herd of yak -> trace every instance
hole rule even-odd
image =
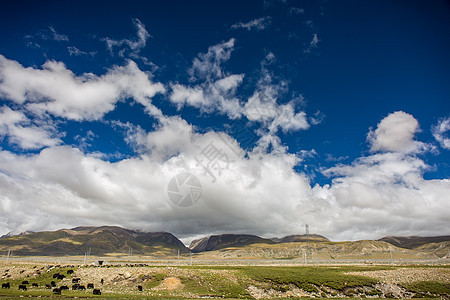
[[[93,283],[88,283],[87,286],[80,284],[80,278],[72,278],[72,283],[71,290],[80,290],[82,291],[88,289],[92,289],[93,295],[101,295],[101,291],[99,288],[95,288]],[[52,280],[50,283],[44,286],[48,289],[53,289],[53,294],[57,295],[61,295],[61,292],[65,290],[69,290],[69,288],[66,284],[58,287],[56,286],[56,282]],[[21,284],[18,285],[18,289],[25,291],[27,290],[27,285],[30,284],[28,280],[23,280]],[[53,279],[61,280],[67,277],[63,274],[59,273],[53,273]],[[7,289],[11,288],[11,284],[8,282],[2,284],[2,289]],[[70,275],[74,273],[73,269],[69,269],[66,271],[66,275]],[[143,287],[141,285],[137,286],[138,291],[142,291]],[[32,283],[31,286],[34,287],[39,287],[38,283]],[[100,282],[103,285],[104,282],[103,277]],[[6,270],[5,273],[7,274],[9,270]]]

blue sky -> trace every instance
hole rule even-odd
[[[267,1],[170,1],[160,2],[138,1],[87,1],[64,3],[57,1],[5,1],[0,16],[0,140],[1,144],[0,173],[0,231],[46,230],[81,225],[118,225],[136,229],[169,231],[187,240],[201,235],[226,232],[251,233],[270,236],[302,232],[306,222],[315,231],[336,239],[378,238],[388,234],[447,234],[449,201],[450,121],[450,5],[445,1]],[[202,194],[194,206],[180,207],[170,202],[167,189],[169,181],[182,173],[194,175],[201,183]],[[206,148],[213,146],[223,154],[212,166],[204,161]]]

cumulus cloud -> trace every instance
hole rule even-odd
[[[202,80],[210,80],[222,78],[226,75],[221,65],[230,59],[232,51],[234,50],[235,39],[231,37],[231,39],[225,42],[220,43],[216,45],[209,47],[207,53],[200,53],[193,61],[192,66],[188,71],[191,77],[191,81]]]
[[[36,120],[34,123],[22,112],[13,110],[6,106],[2,106],[0,109],[0,137],[7,138],[9,143],[17,146],[23,149],[38,149],[49,146],[54,146],[62,143],[58,136],[62,136],[56,132],[56,128],[44,123],[36,124]]]
[[[444,194],[450,190],[450,181],[446,179],[442,180],[424,180],[423,173],[429,168],[424,162],[416,157],[390,152],[359,158],[350,165],[341,165],[326,170],[325,174],[336,177],[331,184],[323,187],[316,186],[314,190],[317,203],[326,203],[331,213],[330,218],[337,218],[331,224],[343,236],[352,229],[347,226],[351,223],[359,230],[354,234],[354,238],[364,238],[368,231],[372,230],[374,235],[381,236],[394,233],[401,235],[409,235],[413,232],[424,235],[435,235],[439,232],[444,235],[446,233],[438,228],[450,220],[443,212],[450,208],[449,196]]]
[[[306,222],[317,232],[334,239],[378,238],[387,234],[409,235],[414,234],[427,235],[448,234],[450,180],[426,180],[423,175],[430,167],[415,155],[432,147],[414,139],[420,125],[413,116],[403,112],[395,112],[382,119],[375,130],[370,129],[367,139],[371,153],[346,165],[340,164],[322,172],[331,179],[331,184],[311,186],[309,176],[297,170],[314,151],[290,153],[278,136],[279,130],[286,133],[306,129],[317,120],[309,118],[300,108],[301,96],[289,92],[287,80],[277,80],[268,66],[276,60],[275,55],[269,53],[261,64],[260,76],[249,99],[238,99],[237,90],[244,80],[244,74],[230,74],[224,66],[234,49],[235,40],[231,39],[208,48],[195,58],[188,72],[190,84],[170,83],[169,100],[180,109],[187,105],[196,107],[203,112],[224,114],[237,121],[244,115],[252,125],[259,124],[255,147],[247,151],[237,136],[215,131],[200,132],[180,116],[166,116],[152,102],[152,96],[166,91],[162,83],[153,83],[151,73],[141,71],[133,61],[108,69],[104,75],[85,74],[76,75],[61,62],[47,61],[41,68],[25,67],[0,55],[0,94],[14,109],[4,106],[0,108],[0,136],[21,149],[39,150],[32,153],[16,153],[0,149],[0,232],[55,229],[83,225],[115,225],[151,231],[168,231],[186,239],[201,235],[229,232],[258,234],[270,237],[299,233]],[[80,147],[62,145],[61,137],[48,118],[55,116],[72,120],[97,120],[114,109],[117,102],[129,98],[139,103],[157,120],[153,129],[148,131],[137,125],[115,121],[108,123],[125,131],[125,140],[138,154],[112,162],[97,153],[83,153],[96,136],[91,130],[75,138]],[[196,176],[202,184],[202,197],[193,207],[179,208],[168,200],[167,187],[173,176],[186,171]],[[147,40],[145,28],[137,22],[138,40],[113,41],[110,48],[123,47],[130,53],[138,53]],[[440,122],[434,131],[437,140],[446,145],[443,135],[449,128],[447,119]]]
[[[259,122],[263,124],[265,128],[268,128],[271,135],[276,133],[280,129],[284,132],[309,129],[310,125],[307,120],[306,112],[296,110],[296,103],[302,99],[297,97],[284,104],[279,104],[278,101],[287,90],[287,84],[284,80],[277,83],[273,83],[273,76],[266,67],[276,59],[273,53],[269,53],[266,57],[262,64],[261,76],[258,82],[256,90],[243,107],[243,113],[250,121]]]
[[[175,104],[179,110],[186,105],[195,107],[206,113],[218,112],[227,115],[230,119],[235,119],[245,115],[249,121],[261,123],[273,135],[280,129],[284,132],[302,130],[309,128],[306,113],[296,109],[296,103],[298,99],[292,99],[289,103],[279,104],[278,100],[287,89],[287,82],[273,83],[272,75],[266,67],[275,61],[274,53],[268,53],[262,62],[261,75],[253,94],[242,106],[236,95],[237,88],[243,83],[244,74],[228,74],[221,65],[231,58],[231,53],[234,47],[234,39],[210,47],[207,53],[201,53],[193,60],[193,64],[189,71],[191,82],[200,82],[189,86],[177,83],[171,85],[172,91],[170,97],[171,102]]]
[[[433,135],[436,140],[440,144],[442,148],[449,150],[450,150],[450,138],[446,137],[446,132],[450,131],[450,117],[446,118],[440,119],[437,125],[433,127],[432,131]]]
[[[40,68],[24,67],[17,62],[0,55],[0,96],[25,106],[31,111],[38,113],[47,113],[73,120],[98,119],[108,112],[114,109],[116,102],[124,99],[131,98],[145,106],[149,112],[156,115],[161,114],[151,103],[151,99],[155,94],[165,92],[164,86],[160,83],[153,83],[148,73],[141,71],[133,61],[129,61],[125,66],[114,66],[105,75],[98,76],[88,72],[78,77],[61,62],[48,61]]]
[[[231,28],[233,29],[237,29],[241,28],[246,29],[249,31],[254,29],[257,31],[263,30],[269,26],[271,22],[271,18],[269,17],[260,17],[262,18],[255,19],[245,23],[241,22],[232,25]]]
[[[189,86],[177,83],[171,85],[172,89],[170,100],[180,109],[185,105],[189,105],[198,108],[203,112],[208,113],[217,112],[225,114],[234,119],[240,116],[241,110],[239,100],[236,96],[236,90],[243,80],[244,74],[229,74],[223,70],[221,65],[230,59],[234,46],[235,39],[230,39],[229,41],[220,43],[210,47],[206,53],[200,53],[193,61],[192,66],[188,71],[190,77],[190,81],[195,84]]]
[[[430,148],[430,146],[421,142],[413,140],[415,135],[420,129],[418,121],[411,115],[402,111],[398,111],[388,115],[377,125],[377,129],[369,132],[367,139],[371,146],[371,151],[375,152],[379,151],[384,152],[396,152],[409,153],[422,151]]]
[[[0,183],[2,216],[7,217],[8,226],[15,227],[52,228],[77,224],[99,224],[112,223],[133,228],[143,228],[147,230],[165,230],[184,236],[212,231],[219,232],[223,230],[246,231],[255,229],[261,215],[267,215],[267,225],[261,226],[266,229],[277,224],[280,215],[287,213],[289,208],[294,207],[299,198],[291,197],[278,204],[275,200],[277,196],[276,190],[281,191],[281,182],[297,188],[290,193],[301,196],[301,190],[309,187],[291,171],[293,160],[288,157],[270,155],[248,159],[233,156],[229,166],[217,175],[218,179],[214,184],[198,161],[203,146],[213,141],[217,143],[222,141],[223,134],[211,132],[204,134],[194,134],[185,122],[178,120],[171,120],[154,132],[148,133],[146,141],[151,149],[149,154],[112,163],[84,154],[78,150],[66,146],[48,148],[33,156],[21,156],[4,151],[0,153]],[[203,188],[202,198],[195,207],[185,209],[173,206],[167,198],[167,185],[170,179],[177,174],[186,171],[194,174],[201,180]],[[162,153],[166,151],[171,152],[174,156],[160,160],[154,159],[156,153]],[[226,147],[238,147],[236,142],[229,138],[230,144]],[[33,210],[33,218],[22,218]],[[265,191],[265,186],[269,187],[271,192]],[[278,213],[265,214],[271,210]],[[176,150],[184,148],[181,154]],[[279,178],[274,181],[273,176]]]
[[[132,138],[143,147],[142,155],[114,162],[109,162],[67,146],[52,146],[32,155],[15,154],[7,151],[0,151],[0,187],[1,231],[54,229],[82,224],[89,225],[112,224],[153,231],[170,231],[182,238],[214,233],[235,232],[275,236],[300,232],[306,222],[316,231],[334,239],[378,238],[386,234],[447,234],[450,184],[450,180],[424,180],[423,173],[429,168],[422,160],[414,156],[396,152],[378,153],[357,159],[349,165],[339,165],[323,172],[333,178],[330,185],[312,187],[307,176],[293,170],[301,161],[300,157],[283,151],[250,153],[243,155],[237,141],[223,133],[209,132],[199,133],[185,121],[177,117],[166,118],[154,131],[146,132],[141,129]],[[194,206],[183,208],[173,205],[168,199],[167,186],[172,177],[182,172],[188,172],[198,177],[202,185],[202,197]],[[227,154],[227,164],[220,169],[205,170],[205,148],[212,145]],[[217,180],[212,180],[211,171]]]

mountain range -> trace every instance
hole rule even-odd
[[[113,226],[89,227],[85,226],[68,229],[63,229],[54,231],[32,232],[27,232],[17,235],[8,234],[0,238],[0,253],[6,253],[11,250],[14,255],[50,256],[81,255],[87,254],[96,255],[145,255],[159,257],[176,256],[178,253],[182,255],[190,252],[207,257],[223,258],[230,257],[266,258],[271,257],[287,258],[301,257],[301,253],[315,251],[317,257],[328,259],[338,257],[367,257],[382,253],[395,253],[399,257],[437,258],[448,257],[450,250],[450,236],[426,237],[413,236],[409,237],[384,237],[376,241],[333,242],[323,236],[315,234],[305,235],[292,235],[279,238],[263,238],[255,235],[239,234],[228,234],[214,235],[195,240],[187,247],[177,238],[173,234],[166,232],[146,232]]]
[[[68,229],[22,234],[0,238],[0,251],[4,252],[10,250],[16,255],[54,256],[69,255],[79,255],[90,254],[95,255],[118,254],[155,255],[172,255],[180,250],[180,253],[188,253],[189,250],[180,240],[170,233],[164,232],[144,232],[113,226],[103,226],[99,227],[79,227]]]

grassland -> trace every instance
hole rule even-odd
[[[21,296],[62,297],[71,297],[88,298],[92,297],[111,298],[129,298],[133,297],[158,298],[226,298],[237,299],[242,298],[253,299],[272,298],[323,297],[346,298],[384,297],[403,298],[421,297],[436,298],[450,298],[450,267],[440,267],[413,266],[405,267],[377,266],[249,266],[156,266],[131,265],[89,266],[61,266],[14,262],[7,264],[3,262],[0,266],[1,283],[9,282],[12,288],[0,290],[0,298]],[[66,290],[62,292],[62,296],[53,295],[52,290],[44,287],[53,280],[57,287],[64,285],[71,287],[73,277],[81,277],[81,284],[92,283],[103,292],[101,296],[93,295],[92,289],[81,291]],[[20,291],[18,287],[25,280],[29,281],[27,291]],[[61,280],[52,278],[55,273],[63,274],[67,277]],[[74,274],[66,275],[69,269],[74,270]],[[32,283],[37,283],[39,287],[31,287]],[[142,291],[137,290],[140,284]]]

